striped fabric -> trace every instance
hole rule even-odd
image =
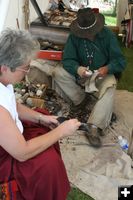
[[[17,184],[15,180],[14,180],[1,184],[0,185],[0,200],[17,200],[16,194],[18,190]]]

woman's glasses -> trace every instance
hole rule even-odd
[[[17,71],[21,71],[27,73],[31,72],[30,71],[30,65],[26,66],[29,68],[27,69],[22,69],[16,68]]]

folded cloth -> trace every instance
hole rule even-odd
[[[98,88],[97,89],[95,82],[96,84],[96,79],[98,75],[99,72],[97,71],[93,73],[90,79],[88,79],[85,83],[85,92],[89,93],[98,92],[99,91]]]

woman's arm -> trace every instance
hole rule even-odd
[[[27,160],[37,155],[48,148],[49,147],[60,139],[67,136],[72,135],[79,127],[81,123],[77,120],[73,119],[66,121],[53,130],[41,136],[39,136],[28,141],[25,140],[23,136],[20,132],[10,114],[6,109],[1,106],[0,107],[0,114],[1,112],[0,119],[0,146],[1,146],[12,156],[16,159],[22,162]],[[28,120],[28,115],[27,118]]]
[[[17,109],[19,116],[20,119],[23,120],[27,120],[31,121],[35,123],[40,123],[46,126],[50,127],[54,125],[55,126],[57,126],[58,125],[57,116],[47,115],[42,114],[31,109],[27,107],[26,106],[19,103],[17,103]]]

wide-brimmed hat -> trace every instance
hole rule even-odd
[[[71,32],[75,35],[81,38],[88,38],[95,35],[99,32],[101,31],[104,26],[105,22],[105,20],[104,16],[100,13],[96,13],[90,8],[82,8],[84,9],[79,9],[77,13],[77,18],[71,23],[70,28]]]

